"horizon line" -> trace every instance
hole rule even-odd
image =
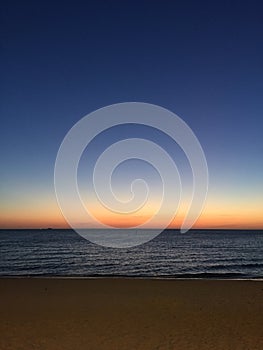
[[[27,227],[23,228],[23,227],[18,228],[16,227],[10,227],[8,228],[4,227],[0,227],[0,230],[71,230],[75,230],[74,228],[66,227]],[[256,228],[242,227],[203,227],[197,228],[193,227],[195,228],[191,228],[187,231],[196,230],[263,230],[263,227]],[[83,228],[76,228],[79,230],[109,230],[107,229],[114,230],[121,230],[119,229],[126,230],[159,230],[162,228],[152,228],[120,227],[121,228],[115,227],[107,228],[89,227]],[[176,230],[180,231],[182,229],[178,227],[173,228],[169,227],[166,228],[163,228],[162,231],[169,230]]]

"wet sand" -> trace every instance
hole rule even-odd
[[[167,349],[190,350],[194,349],[249,350],[263,349],[263,282],[255,281],[173,280],[115,279],[70,279],[28,278],[4,279],[0,280],[0,350],[27,350],[31,349],[46,350],[83,350],[106,350]]]

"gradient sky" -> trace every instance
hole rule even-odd
[[[210,185],[206,207],[195,227],[226,227],[263,228],[263,44],[263,4],[259,1],[242,2],[234,1],[95,1],[52,2],[12,1],[1,5],[1,118],[0,227],[65,227],[65,222],[56,203],[53,181],[54,164],[59,146],[67,131],[81,118],[92,111],[107,105],[120,102],[135,101],[153,103],[169,109],[184,119],[196,134],[206,154],[210,176]],[[93,159],[99,149],[124,135],[145,135],[144,130],[117,130],[94,143],[82,158]],[[177,153],[175,145],[161,138],[161,143],[174,157]],[[121,177],[116,179],[117,189],[123,194]],[[174,224],[178,225],[184,214],[182,207]],[[128,163],[119,174],[131,173]],[[149,172],[141,163],[133,169]],[[103,219],[103,214],[94,204],[93,209]],[[146,136],[153,140],[156,135],[151,130]],[[181,177],[187,167],[182,159]],[[105,217],[107,223],[118,219]]]

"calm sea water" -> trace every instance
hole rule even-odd
[[[88,242],[71,230],[0,230],[0,276],[111,276],[189,278],[263,278],[263,231],[217,230],[193,230],[185,234],[175,230],[167,230],[153,240],[141,246],[125,249],[104,248]]]

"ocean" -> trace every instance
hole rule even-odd
[[[26,277],[43,276],[86,277],[113,276],[117,277],[168,278],[204,278],[227,279],[263,279],[263,230],[192,230],[182,235],[178,230],[166,230],[161,234],[151,241],[139,246],[127,249],[106,248],[94,244],[84,239],[72,230],[0,230],[0,276],[22,276]]]

